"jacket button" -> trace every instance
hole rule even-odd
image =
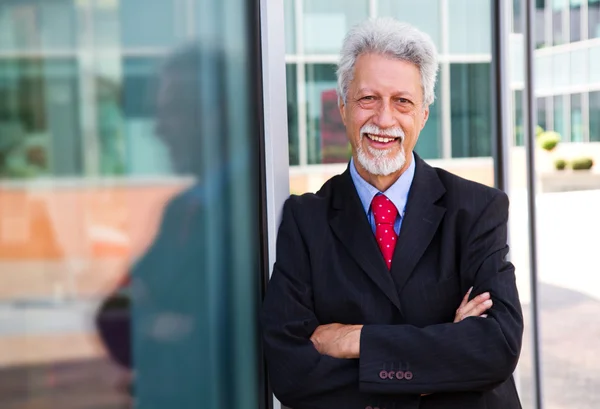
[[[374,409],[370,406],[368,406],[364,409]]]
[[[401,380],[405,378],[405,373],[403,371],[399,371],[395,373],[395,375],[396,379]]]
[[[379,377],[382,379],[387,379],[388,373],[387,371],[383,370],[379,373]]]
[[[388,374],[388,379],[394,379],[395,375],[395,371],[389,371]]]
[[[409,381],[413,379],[413,373],[409,371],[406,371],[404,374],[404,378]]]

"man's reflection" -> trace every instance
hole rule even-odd
[[[99,315],[99,328],[103,339],[113,357],[123,365],[131,369],[136,408],[201,408],[210,395],[211,359],[208,342],[210,319],[205,269],[206,235],[206,200],[216,200],[215,195],[207,195],[203,181],[205,165],[203,159],[202,119],[215,101],[207,101],[200,88],[203,66],[219,67],[220,61],[216,53],[200,52],[199,47],[188,47],[171,56],[162,69],[156,93],[156,131],[168,148],[176,173],[194,176],[196,183],[166,203],[158,232],[150,247],[132,267],[130,277],[122,289],[123,297],[113,297],[107,304],[120,305],[121,316],[113,313],[111,321],[105,312]],[[213,142],[212,163],[224,165],[218,156],[222,142]],[[126,342],[127,333],[130,328],[131,343]],[[211,184],[220,173],[215,171]],[[129,344],[133,349],[123,348]]]

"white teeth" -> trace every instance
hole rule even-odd
[[[392,141],[396,138],[390,138],[380,137],[376,135],[371,134],[367,134],[369,138],[375,141],[383,143],[387,143]]]

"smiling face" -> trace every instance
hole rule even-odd
[[[341,103],[340,110],[353,151],[353,156],[359,173],[368,181],[371,177],[392,176],[399,177],[407,167],[419,134],[426,122],[429,114],[429,108],[423,105],[423,90],[419,68],[410,62],[394,59],[383,55],[370,53],[360,55],[356,60],[353,79],[349,85],[345,104]]]

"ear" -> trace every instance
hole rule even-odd
[[[424,110],[423,115],[423,119],[421,127],[421,131],[423,129],[429,117],[430,110],[428,105]]]
[[[340,97],[339,96],[338,105],[340,113],[344,126],[346,126],[346,117],[345,108],[346,106],[342,98]]]

